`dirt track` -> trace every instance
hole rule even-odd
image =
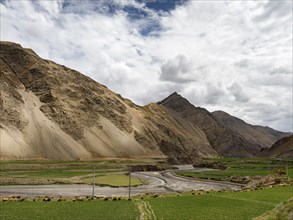
[[[132,177],[133,176],[147,180],[150,184],[131,188],[131,195],[135,195],[149,193],[161,193],[180,192],[196,190],[240,190],[241,186],[237,184],[217,182],[211,181],[200,180],[196,180],[188,178],[180,177],[172,173],[172,171],[164,171],[162,172],[140,172],[132,173]],[[7,196],[16,195],[23,196],[88,196],[92,195],[93,188],[91,185],[79,184],[65,184],[63,185],[24,185],[4,186],[0,186],[0,196]],[[95,186],[95,196],[105,197],[112,196],[128,196],[128,187],[121,187],[117,188],[111,187],[103,187]]]

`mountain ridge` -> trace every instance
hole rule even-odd
[[[239,139],[237,132],[223,126],[212,114],[203,108],[194,106],[186,99],[175,92],[162,101],[142,106],[137,105],[130,100],[126,99],[110,90],[105,86],[78,72],[49,60],[44,60],[30,49],[21,48],[21,45],[10,42],[0,42],[1,53],[0,58],[1,74],[0,83],[1,95],[1,149],[1,159],[44,158],[52,160],[67,160],[90,159],[104,157],[118,157],[151,156],[163,158],[167,158],[170,163],[192,163],[195,158],[202,157],[231,156],[252,156],[260,151],[262,147]],[[227,143],[232,144],[240,142],[244,142],[240,146],[224,148]],[[217,129],[208,128],[213,123]]]
[[[206,133],[208,139],[211,145],[219,154],[219,155],[237,157],[241,156],[248,157],[255,155],[264,148],[268,148],[275,141],[281,137],[285,136],[286,134],[277,131],[277,135],[268,138],[269,133],[266,128],[260,129],[258,125],[254,127],[248,124],[242,120],[221,111],[221,115],[225,115],[226,122],[219,114],[220,112],[211,113],[204,108],[194,106],[186,99],[177,93],[174,93],[157,104],[162,105],[169,109],[170,113],[174,115],[179,114],[182,118],[195,124]],[[247,131],[247,126],[252,127],[255,132],[257,127],[261,131],[254,137],[254,132],[251,132],[247,135],[243,135],[242,131],[246,129]],[[230,121],[237,120],[237,127],[232,126],[226,121]],[[263,141],[256,141],[255,139],[262,139],[264,138],[269,140]]]
[[[262,147],[267,148],[271,147],[272,143],[281,138],[290,134],[285,132],[281,133],[273,129],[266,126],[254,125],[249,124],[242,120],[223,111],[216,111],[212,112],[212,114],[216,119],[243,138],[246,139],[255,144],[260,144]],[[259,138],[262,137],[261,139]]]
[[[185,129],[182,124],[166,113],[163,107],[155,104],[144,106],[139,106],[115,93],[98,83],[76,71],[48,60],[43,60],[30,50],[24,49],[19,45],[1,42],[1,99],[2,107],[1,130],[1,158],[24,158],[28,157],[56,159],[88,159],[98,157],[127,157],[151,155],[168,158],[173,163],[180,163],[184,161],[192,162],[193,158],[200,157],[218,156],[216,152],[211,148],[204,135],[199,129],[193,126],[187,126],[190,132],[184,132]]]
[[[258,156],[265,157],[273,157],[284,158],[293,159],[293,135],[292,135],[281,138],[277,141],[269,148],[262,151]]]

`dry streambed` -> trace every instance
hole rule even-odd
[[[148,184],[135,187],[131,187],[131,195],[135,195],[149,193],[161,193],[180,192],[196,190],[240,190],[242,187],[236,184],[212,182],[213,181],[202,181],[183,178],[176,176],[170,171],[163,171],[159,172],[136,172],[131,175],[138,178],[143,179],[148,182]],[[12,185],[8,186],[2,185],[0,194],[3,196],[15,195],[28,196],[46,196],[44,195],[53,196],[83,196],[92,195],[93,191],[93,187],[91,185],[81,184],[55,184],[53,185]],[[95,196],[127,196],[129,192],[127,187],[107,187],[95,186],[94,191]]]

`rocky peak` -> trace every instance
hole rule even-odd
[[[177,112],[182,112],[186,110],[187,109],[194,107],[189,101],[176,92],[175,92],[163,100],[157,103],[160,105],[162,105],[164,106],[172,109],[176,111]]]
[[[182,98],[182,96],[176,92],[174,92],[167,97],[161,101],[158,102],[158,104],[162,104],[166,102],[170,102],[168,101]]]

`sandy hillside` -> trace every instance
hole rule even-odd
[[[176,163],[192,161],[194,157],[203,157],[216,156],[217,152],[212,148],[204,133],[198,127],[176,119],[165,110],[163,106],[152,104],[142,107],[135,104],[114,93],[102,85],[76,71],[50,61],[42,59],[29,49],[24,49],[19,45],[7,42],[1,42],[1,99],[2,103],[1,114],[1,159],[42,158],[61,160],[90,159],[100,157],[125,157],[151,155],[161,157],[168,156],[170,161]]]

